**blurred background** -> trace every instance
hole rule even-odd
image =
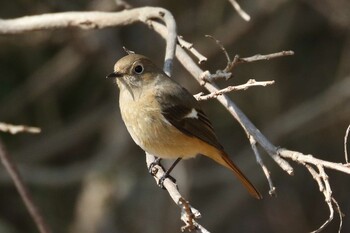
[[[162,67],[165,42],[155,33],[142,23],[123,27],[86,31],[75,29],[67,29],[0,36],[0,121],[15,124],[22,124],[40,127],[43,133],[37,135],[26,134],[12,135],[0,133],[1,139],[17,164],[37,203],[54,232],[115,233],[165,233],[180,232],[180,211],[165,191],[158,188],[146,169],[144,152],[133,143],[121,120],[118,105],[118,92],[114,83],[104,78],[112,71],[115,61],[125,55],[122,46],[146,55]],[[232,58],[236,53],[243,57],[289,50],[295,51],[295,56],[242,65],[235,68],[233,76],[229,81],[218,81],[221,86],[244,84],[250,77],[260,81],[275,80],[274,86],[252,88],[228,94],[254,123],[275,145],[315,155],[319,158],[336,162],[344,162],[344,150],[343,146],[345,131],[350,122],[350,2],[346,0],[298,0],[240,1],[242,7],[253,19],[248,23],[242,20],[227,0],[178,1],[142,0],[126,2],[135,7],[150,5],[163,7],[171,11],[177,20],[178,32],[209,59],[201,68],[213,72],[226,66],[225,56],[213,41],[204,37],[207,33],[222,41]],[[263,158],[270,171],[277,190],[277,198],[268,196],[268,185],[260,167],[256,163],[245,134],[238,124],[215,99],[201,103],[212,122],[220,140],[233,159],[264,195],[262,202],[251,198],[229,171],[203,157],[182,162],[173,173],[183,194],[204,215],[199,222],[212,232],[258,232],[263,233],[292,232],[309,232],[318,228],[329,216],[328,209],[316,184],[304,167],[294,163],[295,176],[288,176],[262,151]],[[120,1],[104,0],[79,1],[59,0],[33,1],[17,0],[1,4],[0,17],[4,19],[53,12],[102,10],[113,11],[124,9]],[[38,232],[6,172],[0,167],[0,233]],[[327,170],[334,194],[345,215],[342,232],[350,232],[349,175]],[[173,77],[194,94],[203,90],[176,60]],[[334,220],[323,232],[337,232],[339,219],[336,214]]]

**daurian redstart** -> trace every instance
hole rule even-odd
[[[191,158],[199,154],[204,155],[210,158],[229,169],[234,173],[247,189],[251,195],[260,200],[261,195],[235,164],[231,160],[217,139],[210,121],[201,109],[197,101],[185,88],[181,86],[169,77],[149,59],[144,56],[136,54],[130,54],[117,61],[114,67],[114,72],[107,76],[109,78],[115,78],[120,90],[119,104],[122,118],[133,140],[145,151],[157,157],[166,159]]]

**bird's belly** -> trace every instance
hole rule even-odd
[[[142,149],[151,154],[159,157],[172,159],[180,157],[185,158],[190,158],[195,156],[200,152],[198,151],[199,145],[199,139],[185,135],[169,123],[157,109],[146,108],[140,109],[130,107],[122,110],[122,116],[129,132],[135,143],[139,145]],[[124,120],[126,119],[134,119],[132,122]]]

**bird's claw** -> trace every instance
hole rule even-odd
[[[157,157],[159,158],[157,158],[150,164],[148,168],[148,172],[152,175],[154,174],[153,168],[155,167],[153,166],[160,165],[161,158]]]
[[[169,178],[173,183],[176,183],[176,179],[168,174],[171,172],[172,168],[171,169],[166,171],[163,175],[158,181],[158,186],[163,189],[165,190],[164,183],[165,179]],[[149,165],[148,170],[150,174],[154,176],[154,175],[158,172],[153,169],[156,165],[160,166],[164,169],[160,163],[161,159],[161,158],[158,157]]]
[[[169,179],[174,183],[176,183],[176,179],[165,172],[163,176],[158,180],[158,185],[160,188],[165,190],[166,188],[164,186],[164,182],[167,178]]]

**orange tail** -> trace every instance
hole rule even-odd
[[[262,199],[262,197],[258,190],[254,187],[254,186],[246,177],[241,171],[233,162],[229,157],[224,151],[220,151],[220,155],[216,154],[215,158],[214,158],[210,156],[210,157],[220,164],[226,167],[232,171],[245,187],[252,196],[258,199]]]

